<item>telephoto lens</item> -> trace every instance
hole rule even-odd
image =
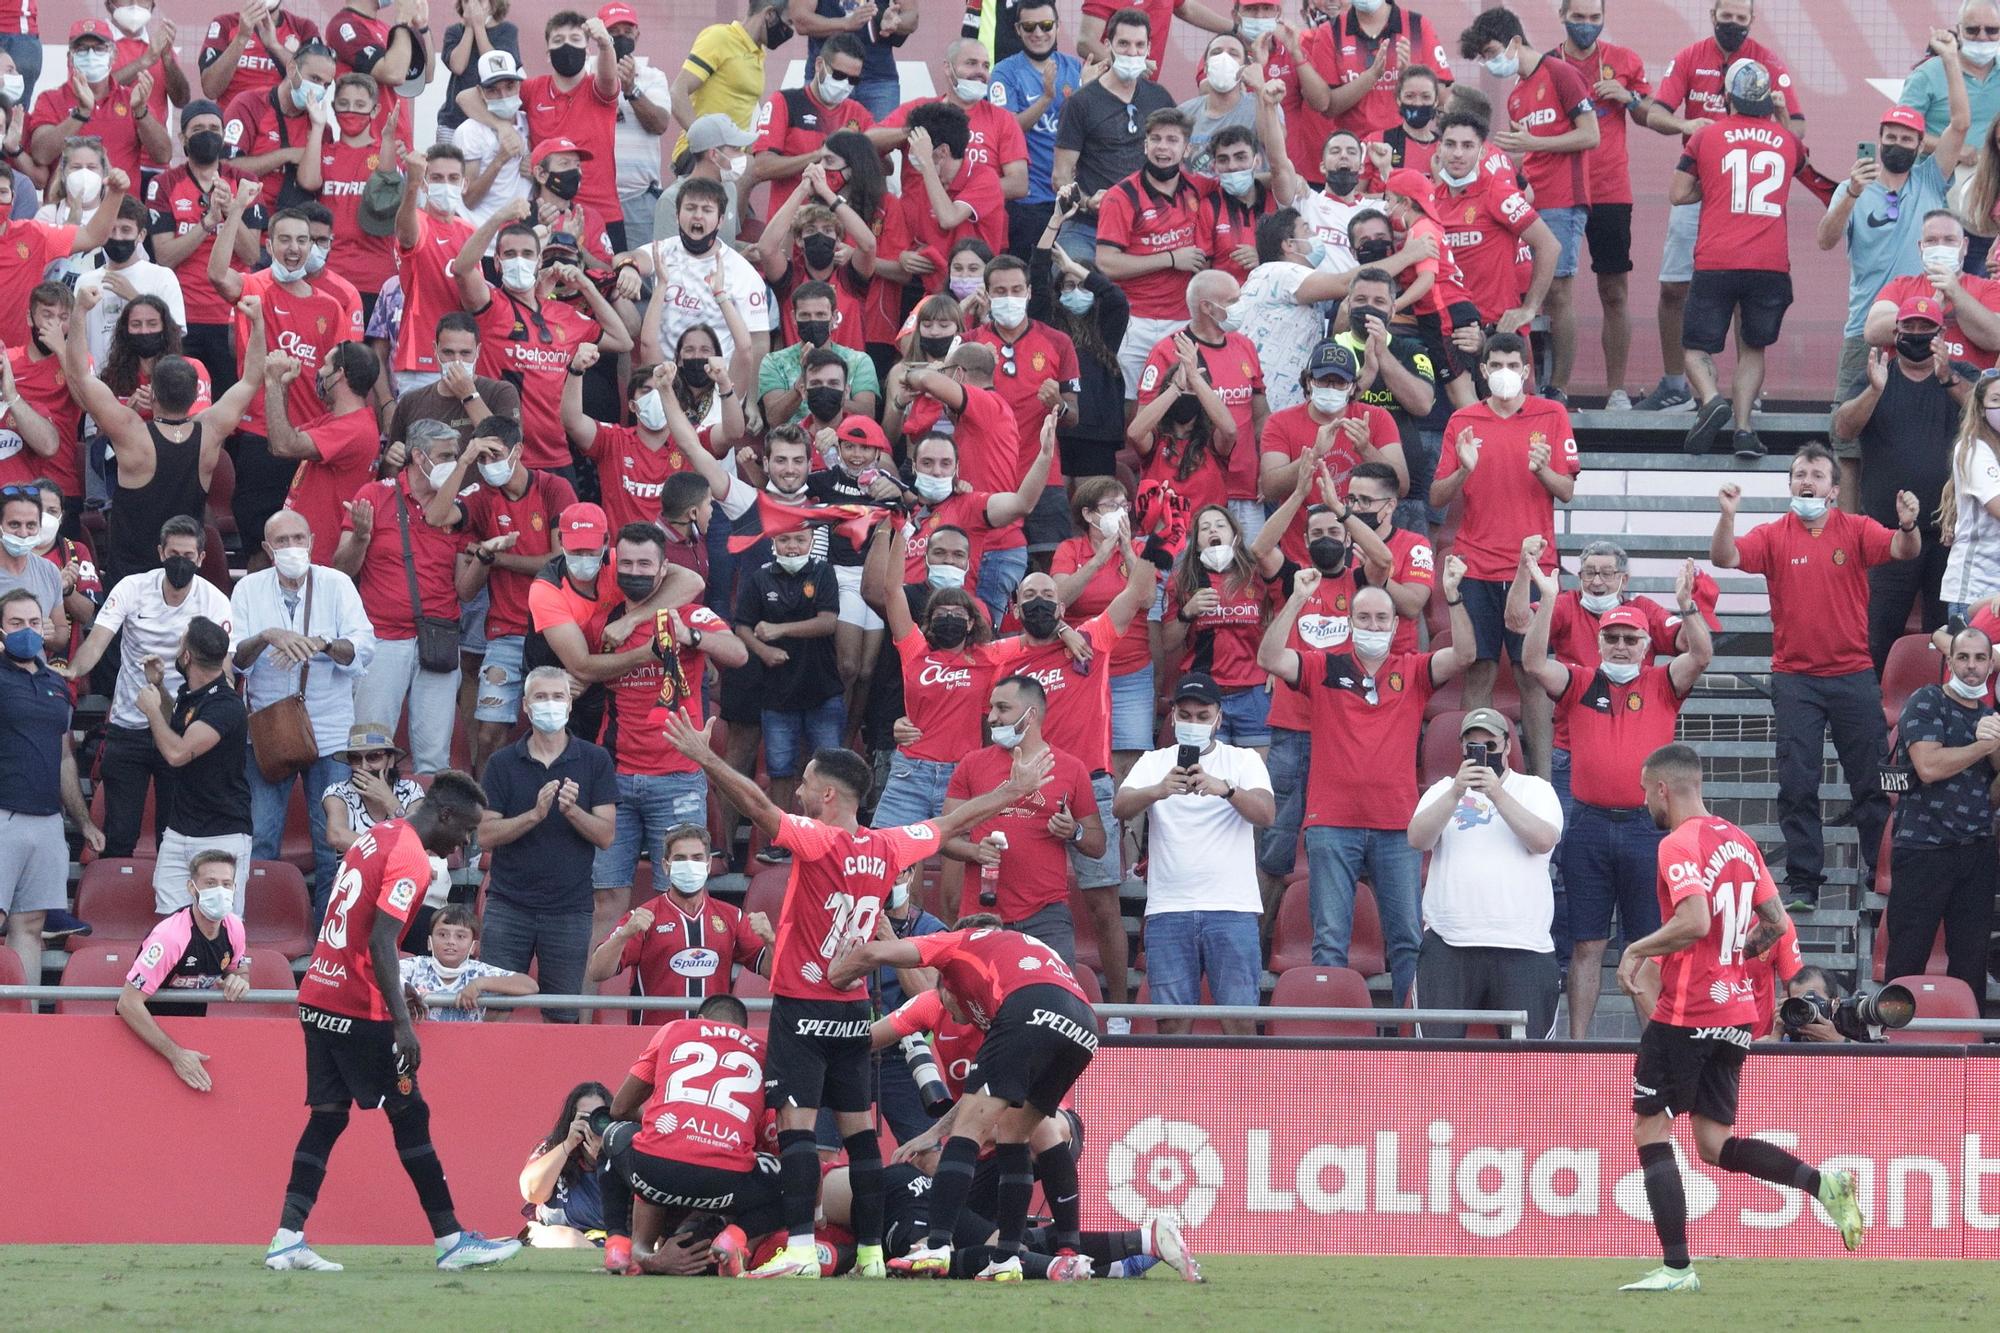
[[[916,1085],[926,1114],[936,1117],[942,1115],[951,1105],[953,1100],[943,1080],[930,1043],[921,1033],[914,1033],[901,1039],[899,1047],[911,1077]]]
[[[1906,987],[1891,982],[1871,994],[1858,995],[1854,1001],[1855,1018],[1864,1026],[1896,1029],[1906,1026],[1915,1016],[1915,1002],[1913,993]]]

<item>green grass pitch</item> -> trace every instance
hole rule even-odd
[[[527,1252],[496,1270],[448,1275],[437,1273],[425,1248],[326,1248],[327,1256],[348,1265],[345,1274],[267,1274],[254,1248],[205,1246],[0,1248],[0,1291],[7,1292],[5,1326],[40,1330],[223,1327],[238,1329],[348,1328],[837,1330],[877,1327],[969,1331],[1178,1329],[1555,1330],[1866,1329],[1992,1329],[2000,1326],[2000,1264],[1818,1260],[1697,1263],[1706,1287],[1700,1295],[1622,1296],[1614,1288],[1650,1267],[1650,1261],[1338,1259],[1217,1257],[1204,1262],[1208,1284],[1189,1286],[1160,1268],[1141,1281],[995,1286],[937,1282],[728,1282],[712,1279],[611,1279],[594,1273],[595,1252]]]

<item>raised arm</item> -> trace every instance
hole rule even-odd
[[[1668,670],[1676,693],[1684,697],[1691,691],[1712,660],[1713,644],[1706,620],[1694,602],[1695,570],[1693,559],[1685,560],[1676,582],[1676,602],[1681,618],[1680,637],[1685,649],[1670,661]]]
[[[1551,700],[1560,699],[1570,683],[1570,670],[1559,661],[1550,657],[1548,648],[1558,590],[1556,576],[1533,565],[1528,572],[1540,591],[1541,596],[1524,641],[1521,667],[1524,673],[1538,684]]]

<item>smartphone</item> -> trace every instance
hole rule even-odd
[[[1481,743],[1469,742],[1463,745],[1462,751],[1464,760],[1469,762],[1482,763],[1487,762],[1487,748]]]
[[[1177,753],[1176,766],[1183,769],[1194,768],[1198,763],[1201,751],[1199,747],[1191,745],[1179,745]]]
[[[1868,161],[1874,160],[1876,156],[1877,146],[1874,141],[1864,141],[1857,144],[1857,156],[1859,160]]]

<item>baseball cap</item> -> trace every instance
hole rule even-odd
[[[841,421],[835,432],[838,439],[852,443],[863,444],[885,451],[889,446],[885,435],[879,424],[873,418],[860,414],[850,414]]]
[[[606,514],[600,506],[587,502],[578,502],[565,508],[560,515],[561,545],[565,551],[598,551],[605,545],[609,530]]]
[[[480,87],[489,86],[497,82],[509,80],[522,80],[524,76],[518,63],[510,52],[503,50],[494,50],[481,55],[477,62],[477,81]]]
[[[405,183],[402,175],[389,164],[389,168],[372,171],[364,182],[357,212],[357,222],[364,234],[373,237],[388,237],[396,234],[395,220],[401,204]]]
[[[1351,382],[1358,378],[1358,365],[1353,352],[1337,341],[1329,339],[1320,342],[1314,347],[1308,362],[1308,377],[1314,379],[1332,376],[1337,376]]]
[[[1934,296],[1916,296],[1905,300],[1898,307],[1896,317],[1898,324],[1913,320],[1924,320],[1942,327],[1943,322],[1941,305]]]
[[[1391,172],[1384,185],[1388,193],[1411,199],[1423,214],[1430,215],[1434,212],[1435,188],[1431,180],[1424,174],[1408,167],[1403,167]]]
[[[1912,130],[1920,134],[1925,133],[1927,128],[1925,117],[1915,108],[1898,104],[1892,107],[1883,114],[1879,123],[1883,125],[1893,125]]]
[[[1482,707],[1470,711],[1463,716],[1459,731],[1461,737],[1474,730],[1486,731],[1504,740],[1511,739],[1511,724],[1504,714],[1490,707]]]
[[[623,23],[638,25],[639,17],[635,9],[621,0],[613,0],[599,8],[596,16],[607,28]]]
[[[1599,623],[1599,630],[1615,627],[1626,627],[1650,634],[1650,627],[1644,614],[1629,604],[1613,608],[1601,617]]]
[[[1772,94],[1772,81],[1768,69],[1756,60],[1740,59],[1730,64],[1724,76],[1724,89],[1727,96],[1738,103],[1746,105],[1769,104]]]
[[[581,161],[591,161],[592,154],[578,145],[575,141],[567,137],[558,136],[540,140],[534,145],[531,155],[531,165],[539,165],[552,155],[563,152],[576,153]]]
[[[748,147],[755,142],[755,136],[726,114],[717,112],[697,117],[689,127],[687,133],[687,150],[694,154],[704,153],[723,146],[736,147]]]
[[[1173,702],[1185,699],[1220,706],[1222,699],[1220,690],[1210,675],[1195,672],[1182,675],[1174,693]]]
[[[81,38],[87,37],[99,39],[109,44],[115,44],[116,39],[110,24],[99,17],[75,21],[69,29],[68,42],[73,45]]]

